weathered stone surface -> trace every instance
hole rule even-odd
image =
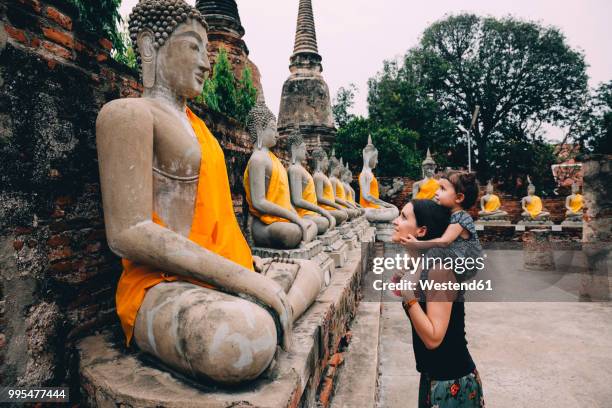
[[[278,408],[282,407],[313,406],[321,376],[330,356],[337,351],[339,343],[356,311],[362,277],[367,260],[362,258],[362,250],[351,251],[347,264],[342,268],[336,269],[329,287],[321,293],[315,302],[294,327],[294,348],[291,353],[279,352],[275,365],[260,378],[239,388],[225,389],[193,384],[178,376],[153,366],[149,360],[144,360],[139,353],[126,353],[110,334],[89,337],[79,342],[80,358],[80,369],[84,399],[88,406],[101,407],[129,406],[136,407],[234,407],[238,406]]]

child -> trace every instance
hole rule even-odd
[[[475,262],[477,258],[483,258],[481,245],[478,238],[474,222],[472,218],[467,211],[475,204],[479,195],[479,189],[476,178],[475,173],[454,171],[446,174],[439,182],[440,186],[436,193],[436,201],[441,205],[451,210],[450,224],[441,237],[427,241],[418,241],[414,236],[410,235],[406,238],[402,238],[401,242],[406,245],[416,245],[420,248],[433,248],[426,253],[428,258],[443,258],[451,257],[456,259],[454,272],[459,276],[456,277],[462,281],[472,279],[484,264]],[[473,258],[469,263],[469,267],[464,264],[467,258]],[[463,258],[460,265],[458,258]]]

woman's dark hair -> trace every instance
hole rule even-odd
[[[460,193],[464,195],[464,199],[461,203],[461,207],[466,210],[470,209],[476,202],[479,195],[479,188],[475,172],[452,171],[445,174],[444,176],[453,186],[457,194]]]
[[[421,199],[415,199],[410,202],[413,204],[413,209],[418,227],[425,226],[428,228],[425,236],[419,239],[428,240],[441,237],[448,227],[450,218],[450,210],[438,204],[431,200]]]

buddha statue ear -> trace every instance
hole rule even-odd
[[[138,35],[137,40],[138,48],[140,53],[142,74],[144,88],[151,88],[154,86],[156,77],[156,64],[155,57],[156,53],[155,46],[155,38],[153,32],[150,30],[143,30]]]

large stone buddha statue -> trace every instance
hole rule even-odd
[[[261,92],[257,102],[248,115],[247,122],[248,131],[254,144],[254,149],[245,170],[243,181],[250,213],[253,220],[251,229],[254,244],[259,247],[282,249],[293,249],[298,247],[302,241],[306,243],[312,241],[317,234],[318,228],[314,221],[301,217],[292,205],[288,175],[281,161],[270,150],[276,143],[278,135],[277,130],[276,118],[266,105]]]
[[[436,169],[436,164],[432,157],[429,149],[428,148],[426,157],[422,164],[422,169],[423,179],[415,183],[414,184],[412,190],[412,199],[434,199],[436,192],[439,187],[439,182],[434,177]]]
[[[368,136],[368,143],[362,152],[363,158],[363,166],[362,171],[359,176],[360,198],[360,204],[365,210],[366,218],[371,222],[379,222],[388,223],[398,216],[399,212],[398,208],[392,204],[385,202],[379,198],[379,191],[378,182],[372,171],[376,166],[378,162],[378,151],[373,144],[370,136]]]
[[[318,204],[332,214],[336,220],[337,227],[348,219],[348,214],[344,208],[336,202],[333,187],[331,182],[325,173],[329,167],[329,160],[319,141],[319,142],[312,152],[315,170],[313,177],[315,184],[315,190]]]
[[[342,158],[341,161],[341,176],[340,180],[342,181],[344,189],[346,196],[346,200],[350,203],[357,209],[359,210],[359,214],[361,215],[365,214],[365,211],[361,205],[357,203],[356,199],[356,195],[355,191],[350,184],[352,180],[352,173],[348,166],[348,162],[345,167],[342,164]]]
[[[336,224],[336,220],[330,212],[318,205],[314,180],[313,178],[303,165],[306,160],[306,146],[300,132],[296,131],[289,135],[288,140],[288,146],[290,150],[291,158],[291,164],[288,169],[288,173],[291,193],[291,202],[301,217],[314,221],[317,226],[319,235],[323,234],[328,230],[334,228]]]
[[[572,223],[582,223],[584,201],[583,197],[579,192],[579,186],[574,182],[571,187],[571,194],[566,198],[565,205],[566,211],[564,224]]]
[[[332,185],[332,191],[334,192],[335,202],[341,206],[347,213],[350,219],[352,219],[359,216],[359,210],[347,200],[346,192],[344,186],[344,185],[340,179],[343,166],[342,162],[336,158],[334,150],[332,149],[331,157],[329,163],[329,179]]]
[[[142,0],[135,6],[129,20],[129,30],[141,66],[144,89],[142,98],[118,99],[105,105],[99,113],[96,126],[98,155],[106,234],[110,248],[122,258],[123,271],[117,286],[116,299],[117,311],[128,345],[135,343],[141,350],[154,356],[166,366],[193,378],[226,383],[237,383],[258,377],[271,364],[279,341],[286,350],[290,347],[293,321],[304,312],[320,291],[322,277],[306,263],[300,264],[294,278],[281,284],[268,276],[255,272],[254,260],[234,214],[223,150],[205,123],[186,107],[186,101],[199,95],[210,68],[207,52],[207,26],[199,11],[181,0]],[[265,261],[272,270],[273,263]]]
[[[480,207],[481,209],[478,214],[478,221],[500,221],[509,222],[508,217],[508,213],[501,208],[501,200],[494,192],[494,187],[490,179],[486,187],[486,194],[481,197],[480,202]]]
[[[535,223],[550,223],[550,213],[544,209],[541,198],[536,195],[535,194],[536,189],[529,177],[527,177],[528,183],[527,195],[521,199],[521,206],[523,210],[522,215],[523,219],[520,223],[532,224]]]

